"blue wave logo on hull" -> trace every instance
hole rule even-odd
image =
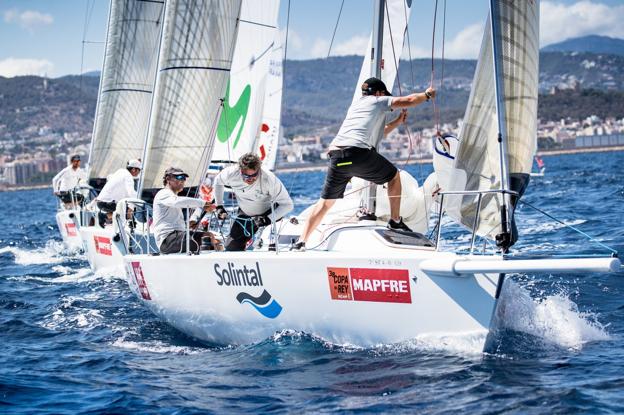
[[[236,298],[239,303],[242,304],[247,303],[254,307],[259,313],[268,318],[274,319],[281,313],[282,309],[281,305],[264,289],[262,293],[258,298],[244,292],[239,293]]]

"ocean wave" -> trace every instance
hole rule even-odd
[[[64,262],[70,257],[78,257],[80,255],[67,249],[62,242],[54,241],[48,241],[44,247],[32,249],[25,249],[14,246],[9,246],[0,248],[0,254],[6,253],[10,253],[14,256],[14,260],[17,265],[21,265],[58,264]]]
[[[563,292],[547,295],[538,299],[532,297],[527,289],[515,282],[508,279],[505,284],[497,310],[499,328],[505,328],[529,334],[551,344],[570,349],[580,349],[588,342],[610,340],[611,336],[606,332],[606,327],[597,320],[597,316],[593,313],[580,311],[577,305]]]

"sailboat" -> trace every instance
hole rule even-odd
[[[540,157],[536,155],[534,158],[536,166],[537,166],[537,171],[531,171],[530,176],[533,177],[543,177],[545,173],[546,169],[545,163],[544,162]]]
[[[443,214],[472,230],[472,242],[469,251],[444,251],[440,237],[445,221],[439,220],[437,236],[433,241],[419,234],[392,231],[373,223],[341,222],[323,224],[307,252],[287,251],[286,247],[301,232],[303,216],[297,225],[291,221],[276,224],[270,230],[277,241],[276,251],[270,251],[266,245],[248,252],[203,252],[198,255],[174,254],[170,255],[126,254],[124,259],[129,287],[153,313],[183,332],[202,340],[219,344],[236,344],[258,342],[285,328],[302,331],[335,343],[367,346],[408,341],[422,336],[439,335],[448,336],[477,334],[484,349],[506,273],[532,273],[610,272],[620,270],[620,261],[616,257],[582,258],[542,258],[512,256],[511,247],[514,239],[512,222],[514,205],[528,181],[528,169],[534,148],[527,140],[536,120],[538,6],[536,1],[490,0],[490,15],[466,118],[467,123],[454,158],[437,176],[443,190],[438,200],[440,220]],[[373,49],[379,57],[385,0],[377,0],[375,7],[377,15]],[[474,242],[476,236],[499,242],[497,252],[477,252]],[[516,87],[527,93],[527,102],[520,100],[516,107],[507,100],[518,93]],[[518,73],[525,73],[521,85],[513,86]],[[450,177],[464,178],[454,188]],[[380,70],[381,59],[377,57],[373,70]],[[522,54],[529,60],[509,59]]]
[[[158,53],[161,36],[164,6],[164,1],[111,0],[105,53],[89,160],[88,176],[90,185],[99,190],[103,187],[107,175],[126,166],[128,159],[141,157],[147,131],[157,64]],[[79,235],[91,268],[95,270],[120,267],[122,263],[120,251],[112,244],[113,234],[112,226],[101,227],[96,219],[96,209],[81,211],[83,222],[79,228]]]

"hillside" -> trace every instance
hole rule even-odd
[[[52,131],[60,133],[68,131],[88,134],[92,129],[99,78],[91,76],[72,76],[45,80],[39,76],[0,78],[0,141],[23,138],[26,147],[35,130],[47,125]],[[542,119],[557,119],[565,117],[583,118],[589,115],[624,117],[624,56],[585,53],[543,52],[540,58],[540,98],[539,115]],[[349,56],[302,61],[285,61],[283,120],[286,135],[309,134],[322,129],[329,133],[337,129],[350,103],[363,57]],[[472,60],[448,60],[443,63],[437,59],[435,63],[436,82],[440,82],[443,66],[444,72],[444,87],[440,89],[437,101],[442,122],[452,122],[463,116],[476,62]],[[411,62],[403,62],[399,72],[400,92],[422,91],[428,83],[431,75],[431,60],[418,59]],[[414,129],[433,125],[432,105],[423,105],[410,113],[409,120]],[[399,93],[399,87],[395,85],[394,92]],[[554,96],[551,91],[558,90]]]
[[[564,41],[548,45],[542,48],[542,51],[549,52],[587,52],[603,54],[610,54],[624,56],[624,39],[614,38],[606,36],[592,35],[581,37],[568,39]]]

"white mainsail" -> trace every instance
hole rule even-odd
[[[112,0],[111,5],[105,55],[89,160],[89,179],[102,179],[115,170],[124,166],[128,159],[141,157],[148,124],[154,82],[156,74],[157,60],[163,19],[164,1]]]
[[[386,0],[383,12],[384,17],[383,30],[383,41],[381,65],[381,76],[378,76],[387,86],[391,90],[394,84],[397,73],[399,63],[399,59],[403,50],[404,40],[408,25],[411,12],[412,0]],[[375,75],[371,73],[371,67],[373,35],[371,33],[365,56],[356,87],[354,92],[353,101],[362,96],[361,91],[361,84],[367,79]]]
[[[510,189],[522,193],[526,187],[536,146],[539,44],[538,40],[539,18],[539,7],[536,1],[515,2],[510,0],[498,0],[494,10],[498,12],[493,21],[500,33],[501,55],[497,59],[502,65],[503,90],[499,92],[505,107],[504,121],[507,127],[502,136],[506,143],[507,170],[509,174]],[[495,78],[493,60],[493,44],[490,16],[487,22],[468,105],[459,137],[460,142],[451,175],[438,174],[440,185],[444,191],[485,190],[502,190],[506,178],[502,177],[500,149],[495,90]],[[502,232],[501,221],[502,195],[491,194],[483,197],[479,211],[478,234],[493,239]],[[478,201],[476,196],[449,196],[445,202],[447,213],[469,228],[473,228]]]
[[[279,30],[276,30],[274,43],[271,56],[265,89],[264,106],[257,142],[256,151],[263,161],[263,165],[270,170],[274,170],[276,163],[278,146],[281,132],[281,113],[282,99],[283,77],[283,49],[279,39]]]
[[[218,119],[220,107],[231,65],[240,11],[241,1],[216,1],[171,0],[166,3],[163,34],[154,99],[152,105],[149,131],[146,142],[144,167],[140,189],[162,188],[162,177],[165,170],[172,166],[179,167],[190,175],[189,183],[198,183],[212,153],[213,129]]]
[[[242,154],[253,151],[256,143],[256,138],[261,125],[265,92],[265,85],[275,39],[275,35],[279,6],[279,0],[242,0],[240,25],[228,84],[216,134],[215,147],[212,157],[213,162],[237,160]]]

